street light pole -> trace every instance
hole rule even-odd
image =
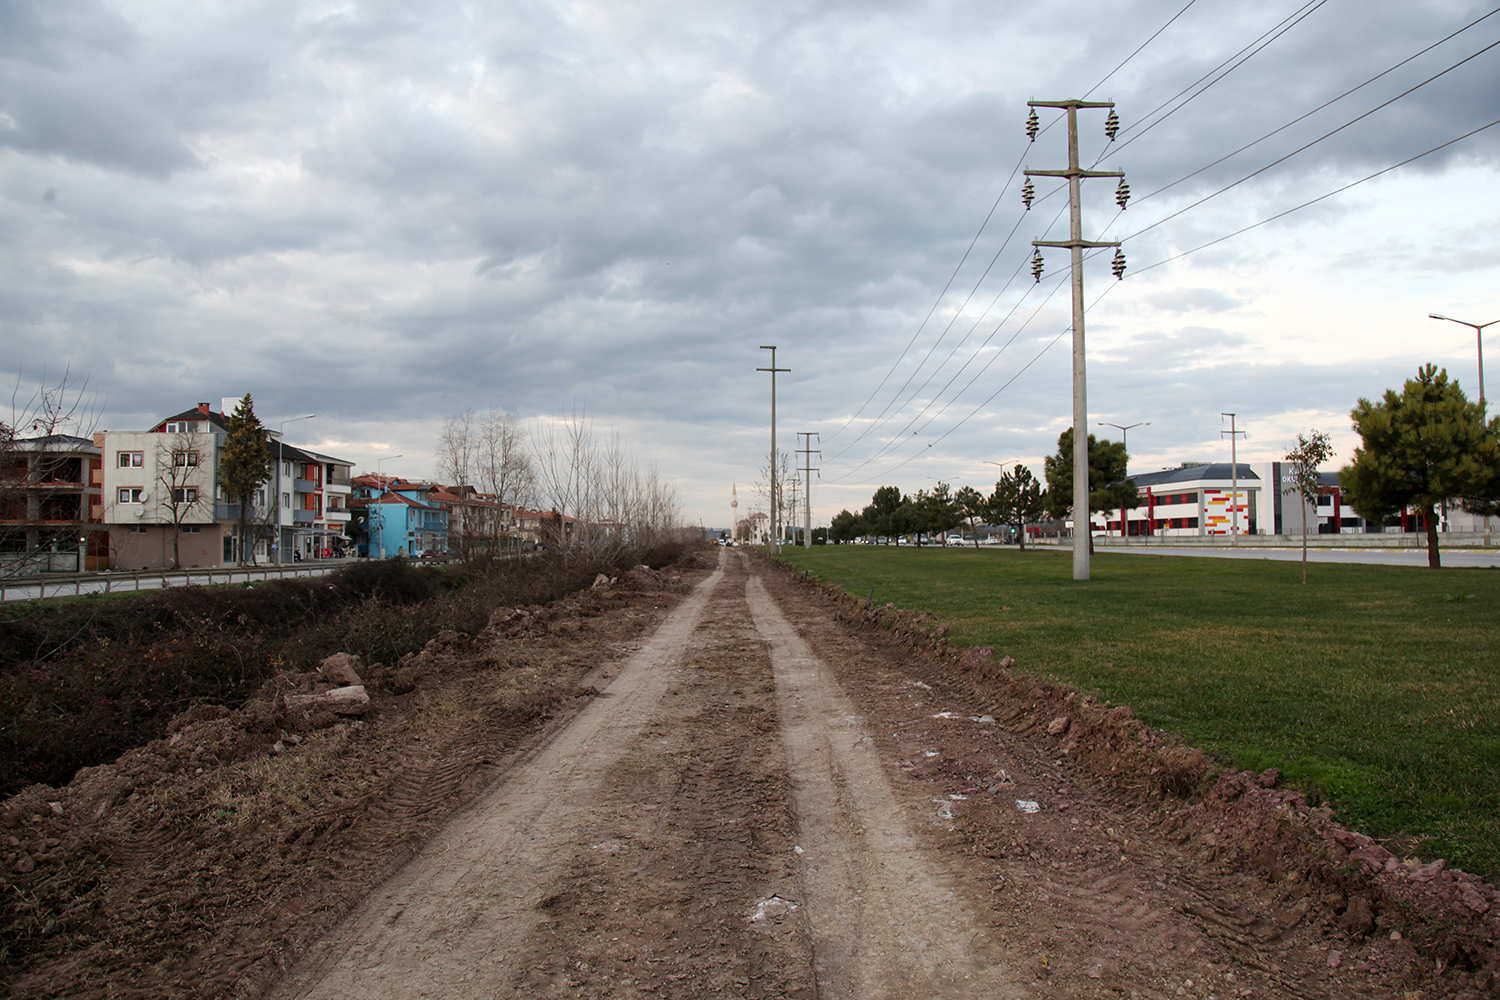
[[[275,524],[277,553],[277,565],[284,564],[284,542],[282,530],[282,508],[281,495],[283,456],[283,439],[285,423],[314,418],[316,414],[310,414],[285,419],[280,422],[278,428],[278,442],[275,497],[273,498],[276,512]]]
[[[394,456],[390,456],[377,460],[377,478],[380,482],[381,496],[386,490],[386,483],[381,474],[380,465],[387,460],[392,460],[404,457],[403,455],[399,454]],[[380,518],[381,535],[380,558],[385,558],[384,533],[385,525],[383,511],[380,511],[381,519]]]
[[[1129,429],[1139,426],[1149,426],[1151,422],[1147,421],[1134,423],[1130,425],[1120,425],[1109,422],[1099,421],[1097,425],[1114,427],[1122,431],[1122,447],[1126,451],[1127,465],[1126,471],[1128,479],[1128,445],[1127,434]],[[1123,507],[1121,511],[1122,527],[1122,536],[1124,544],[1128,545],[1128,513]],[[1148,522],[1148,536],[1150,527]]]
[[[1483,365],[1482,334],[1483,329],[1500,322],[1499,320],[1483,324],[1477,324],[1453,318],[1442,314],[1430,313],[1429,318],[1452,322],[1473,328],[1476,332],[1478,355],[1479,400],[1482,408],[1485,403],[1485,387]]]
[[[1429,318],[1453,322],[1473,328],[1476,333],[1478,357],[1479,400],[1482,413],[1485,409],[1485,387],[1483,365],[1482,332],[1486,327],[1500,322],[1499,320],[1483,324],[1476,324],[1454,318],[1441,314],[1431,313]],[[1485,545],[1490,545],[1491,525],[1490,518],[1487,514],[1484,518],[1484,526]]]
[[[1231,440],[1231,480],[1232,484],[1230,501],[1232,526],[1231,531],[1231,546],[1237,546],[1237,539],[1239,532],[1238,505],[1238,495],[1237,436],[1244,436],[1246,432],[1236,429],[1236,413],[1223,412],[1220,417],[1228,416],[1231,421],[1231,429],[1226,432],[1221,429],[1221,437],[1227,433]]]

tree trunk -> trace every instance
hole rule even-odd
[[[1306,497],[1299,493],[1301,505],[1302,549],[1302,585],[1307,583],[1307,566],[1308,538],[1306,512],[1307,502]]]
[[[1434,508],[1429,505],[1423,511],[1427,527],[1429,568],[1440,569],[1440,559],[1438,526]]]

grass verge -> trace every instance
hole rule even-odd
[[[1428,856],[1440,856],[1494,883],[1500,872],[1500,571],[1315,564],[1304,588],[1297,563],[1097,553],[1089,583],[1073,582],[1069,552],[832,546],[784,551],[785,560],[860,599],[932,613],[950,625],[952,643],[987,646],[1014,657],[1020,670],[1071,683],[1103,699],[1130,705],[1139,717],[1242,769],[1280,768],[1286,780],[1333,806],[1347,825]]]

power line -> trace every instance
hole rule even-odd
[[[1273,161],[1247,175],[1122,239],[1127,240],[1132,239],[1171,220],[1240,185],[1355,124],[1494,48],[1500,45],[1500,39],[1483,48],[1353,119]]]
[[[1028,328],[1031,323],[1050,300],[1064,285],[1063,278],[1071,273],[1069,268],[1058,272],[1058,273],[1052,289],[1048,294],[1037,306],[1032,313],[1020,326],[1012,336],[1006,345],[1007,347],[1023,332]],[[889,441],[868,458],[838,478],[829,482],[834,483],[841,482],[849,476],[888,453],[895,448],[902,442],[911,439],[900,436],[896,436]],[[939,417],[976,381],[993,363],[999,359],[1000,355],[998,354],[988,362],[985,365],[964,388],[957,393],[932,419],[935,420]],[[943,436],[932,442],[925,442],[929,448],[940,441],[947,436],[946,432]],[[1035,358],[1019,371],[1023,372],[1033,364],[1036,359]],[[996,395],[998,395],[998,390],[997,393],[991,395],[985,402],[986,403]],[[1072,328],[1070,326],[1064,329],[1063,333],[1067,333]],[[1056,337],[1055,339],[1046,346],[1049,347],[1056,342]],[[972,412],[969,416],[964,418],[965,421],[974,415]],[[961,420],[960,423],[950,430],[955,429],[963,423]],[[1014,382],[1014,378],[1019,376],[1020,372],[1010,380]],[[933,420],[929,420],[927,425],[923,426],[929,426]],[[980,403],[981,408],[986,404]],[[1044,353],[1047,348],[1042,348]],[[909,458],[905,461],[913,460]],[[1006,385],[1011,384],[1008,381]],[[1061,337],[1062,333],[1057,336]],[[915,454],[912,458],[916,458]]]
[[[952,274],[917,330],[894,364],[881,381],[853,415],[836,429],[830,436],[830,442],[858,417],[873,400],[897,369],[934,313],[949,290],[980,236],[984,231],[1005,193],[1009,188],[1021,166],[1024,159],[1024,155],[1015,164],[1000,193],[991,207],[975,236]],[[1092,92],[1117,73],[1130,62],[1153,41],[1193,6],[1196,0],[1188,0],[1187,4],[1163,24],[1112,70],[1093,86],[1089,89],[1088,94]],[[849,445],[844,448],[838,455],[842,455],[865,435],[861,434]],[[1042,129],[1043,134],[1059,121],[1063,119],[1061,115]],[[1002,244],[1001,251],[998,251],[995,257],[991,262],[991,268],[995,259],[998,259],[999,253],[1004,251],[1005,244]],[[1013,229],[1011,234],[1007,236],[1005,243],[1008,243],[1015,230]],[[895,394],[898,398],[905,389],[905,386]],[[955,318],[962,313],[962,306],[955,315]],[[974,290],[977,291],[978,285],[977,283]],[[971,291],[970,298],[975,293]],[[1326,0],[1319,0],[1319,2],[1326,2]],[[988,267],[984,273],[988,274]],[[965,299],[966,306],[969,299]],[[937,349],[935,344],[932,350]],[[920,371],[921,365],[916,370]],[[980,280],[982,284],[983,275]]]
[[[1500,124],[1500,118],[1456,138],[1335,189],[1325,194],[1194,248],[1144,267],[1134,269],[1136,274],[1158,267],[1225,241],[1317,203],[1450,146],[1481,132]]]
[[[1138,121],[1143,123],[1215,74],[1220,73],[1186,99],[1156,120],[1147,124],[1137,124],[1123,130],[1127,135],[1139,129],[1138,134],[1121,143],[1118,149],[1122,149],[1181,109],[1267,47],[1329,0],[1309,0],[1309,2],[1217,66],[1169,99],[1141,117]],[[1245,56],[1222,73],[1218,72],[1242,55]]]
[[[862,440],[871,433],[877,430],[884,425],[886,414],[890,412],[892,406],[896,404],[901,395],[910,384],[916,373],[926,362],[941,341],[941,338],[928,352],[923,361],[908,379],[901,389],[894,395],[890,401],[866,428],[864,428],[858,436],[828,461],[835,461],[844,455]],[[931,381],[953,355],[964,343],[983,320],[983,315],[970,327],[970,332],[963,337],[950,353],[949,357],[944,359],[944,362],[935,369],[922,384],[896,411],[898,414],[903,407],[911,402]],[[1017,221],[1010,232],[1006,237],[1004,242],[992,259],[984,274],[986,277],[1000,256],[1008,245],[1011,238],[1013,238],[1021,223],[1025,217],[1024,213],[1018,216]],[[1004,294],[1004,291],[1010,287],[1014,280],[1014,273],[1011,280],[1007,282],[1006,286],[997,294],[994,301],[998,301],[999,297]],[[964,305],[966,306],[968,302],[972,299],[973,294],[978,290],[979,285],[983,280],[983,276],[981,276],[980,282],[975,285],[974,289],[966,299]],[[949,323],[948,328],[945,328],[945,336],[947,331],[962,313],[962,306]],[[1057,220],[1062,215],[1062,208],[1058,212],[1054,217],[1051,224],[1055,224]],[[987,344],[999,330],[999,324],[985,342]],[[990,308],[993,308],[993,300],[991,306],[986,308],[985,315],[987,315]],[[1017,274],[1023,266],[1024,268],[1024,261],[1017,269]],[[967,368],[967,362],[959,370],[960,374],[965,366]],[[908,422],[907,427],[909,428],[911,422]],[[1018,302],[1016,308],[1021,304]],[[925,412],[925,406],[922,412]],[[1003,326],[1004,319],[1001,323]],[[955,377],[959,374],[955,373]]]
[[[1024,155],[1017,161],[1010,174],[961,259],[931,308],[900,355],[885,376],[855,413],[830,435],[830,442],[861,414],[895,372],[942,301],[990,220],[1024,161]]]
[[[1205,171],[1287,129],[1400,68],[1500,12],[1497,8],[1374,76],[1274,130],[1190,173],[1156,190],[1137,198],[1138,203],[1163,192]]]
[[[1190,0],[1187,4],[1150,36],[1117,66],[1086,91],[1082,97],[1086,98],[1117,73],[1190,8],[1197,0]]]

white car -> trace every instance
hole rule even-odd
[[[946,537],[945,544],[948,545],[962,545],[964,542],[963,536],[951,535]]]

